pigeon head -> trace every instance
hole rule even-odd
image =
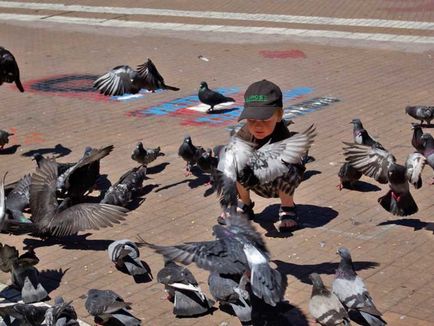
[[[141,149],[143,149],[143,143],[142,142],[138,142],[136,146],[136,148]]]
[[[363,129],[363,126],[361,120],[357,118],[354,118],[351,122],[352,125],[353,123],[354,127],[359,127],[357,128]]]
[[[312,282],[312,284],[320,288],[324,287],[323,281],[318,273],[311,273],[309,276],[309,278]]]
[[[87,145],[84,151],[84,155],[89,155],[92,150],[92,147],[88,146]]]
[[[351,256],[350,252],[347,248],[343,247],[340,247],[337,251],[337,253],[342,259],[351,261]]]
[[[191,137],[188,135],[187,134],[184,138],[184,142],[190,144],[192,143]]]
[[[415,108],[414,106],[408,106],[405,108],[405,112],[408,114],[411,112],[413,112]]]
[[[200,88],[202,89],[203,88],[208,89],[208,86],[206,82],[204,81],[203,80],[200,84]]]
[[[427,142],[434,140],[431,134],[425,133],[421,136],[421,139],[424,143],[425,146]]]

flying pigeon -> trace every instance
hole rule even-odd
[[[183,142],[180,146],[178,150],[178,154],[186,163],[185,173],[186,175],[187,176],[191,174],[191,168],[198,163],[198,161],[206,151],[203,147],[199,146],[195,146],[192,142],[191,137],[187,135],[186,137],[185,135]]]
[[[405,165],[407,169],[406,171],[407,173],[407,178],[411,184],[416,188],[414,189],[418,189],[422,187],[422,179],[421,174],[426,162],[425,158],[422,154],[418,153],[412,153],[408,155]]]
[[[356,144],[365,145],[385,150],[385,148],[377,141],[371,137],[368,133],[366,129],[364,129],[363,125],[360,119],[353,119],[351,123],[353,124],[353,139]]]
[[[9,83],[15,83],[20,92],[24,92],[24,88],[20,80],[20,73],[18,65],[15,58],[10,51],[0,46],[0,84],[1,86],[4,82]]]
[[[119,206],[126,207],[131,200],[135,194],[140,192],[142,188],[143,180],[145,179],[147,170],[146,166],[141,166],[133,168],[125,173],[120,177],[119,181],[114,184],[109,188],[101,202],[101,203],[115,205]]]
[[[394,215],[403,216],[414,214],[419,210],[409,190],[409,182],[407,170],[411,168],[397,164],[394,156],[390,153],[377,147],[373,147],[348,143],[343,143],[348,146],[344,148],[344,155],[346,159],[353,167],[370,177],[381,183],[388,183],[390,188],[386,195],[379,198],[378,201],[383,208]],[[416,169],[412,171],[421,171],[421,169]],[[417,175],[411,178],[418,179]]]
[[[411,142],[413,147],[420,153],[423,153],[424,148],[422,139],[421,138],[423,134],[423,131],[421,125],[419,124],[412,123],[412,126],[413,134]]]
[[[170,86],[165,84],[164,79],[160,74],[157,69],[153,62],[148,58],[145,63],[137,67],[137,72],[144,83],[144,88],[154,92],[159,89],[165,89],[175,91],[179,91],[179,87]]]
[[[347,312],[335,294],[334,294],[326,287],[325,287],[321,278],[316,272],[309,275],[309,277],[313,283],[311,298],[309,302],[309,310],[311,314],[320,325],[329,326],[341,325],[344,326],[351,325],[349,317]]]
[[[243,325],[247,325],[251,323],[252,319],[252,307],[249,294],[245,287],[248,280],[245,276],[235,275],[225,275],[215,272],[211,272],[208,279],[208,283],[210,292],[215,299],[220,302],[221,305],[230,305],[237,316]]]
[[[200,82],[200,87],[198,93],[198,97],[200,101],[201,102],[210,106],[210,107],[207,112],[209,113],[214,111],[214,106],[215,106],[222,103],[231,102],[235,102],[235,99],[231,98],[232,97],[227,97],[215,91],[211,90],[208,88],[208,84],[204,81]]]
[[[78,318],[75,310],[73,306],[71,305],[72,301],[68,302],[65,302],[62,297],[56,297],[55,300],[54,305],[48,308],[45,313],[46,326],[79,326],[77,319]]]
[[[144,275],[148,276],[148,278],[151,278],[150,272],[148,270],[143,264],[139,258],[140,254],[138,247],[143,245],[141,244],[137,244],[127,239],[117,240],[111,243],[108,247],[108,253],[109,257],[116,267],[120,269],[126,269],[129,275],[135,276]]]
[[[346,188],[350,189],[354,188],[354,184],[361,178],[362,174],[361,172],[356,169],[347,162],[345,162],[341,167],[338,172],[338,176],[340,179],[340,184],[338,185],[337,186],[339,190]]]
[[[15,134],[11,133],[10,133],[6,131],[2,130],[0,130],[0,150],[3,150],[5,145],[8,143],[9,143],[9,137]]]
[[[173,310],[173,314],[180,317],[187,317],[201,315],[207,313],[212,307],[215,302],[207,298],[200,288],[197,281],[191,272],[187,267],[182,267],[170,260],[165,260],[165,266],[157,273],[157,281],[165,286],[165,290],[167,294],[167,299],[173,302],[174,306]]]
[[[15,326],[13,325],[32,326],[38,326],[42,325],[45,318],[45,314],[48,308],[47,306],[37,306],[30,304],[17,303],[13,303],[8,305],[2,305],[0,308],[0,315],[3,319],[3,323],[0,325]]]
[[[249,220],[238,215],[232,215],[227,220],[227,226],[215,225],[213,228],[213,233],[217,239],[213,241],[191,242],[185,244],[170,246],[165,246],[155,245],[143,242],[148,246],[164,256],[166,259],[180,262],[184,264],[196,263],[198,267],[223,274],[239,274],[250,273],[250,282],[253,293],[258,297],[263,299],[269,305],[274,306],[281,301],[283,293],[282,286],[282,276],[278,271],[271,268],[269,264],[269,253],[261,236],[254,228],[251,224]]]
[[[430,106],[407,106],[405,109],[406,114],[407,114],[414,118],[415,119],[420,120],[421,124],[425,121],[426,121],[427,125],[431,125],[431,120],[434,119],[434,107]]]
[[[89,314],[95,317],[95,321],[99,323],[110,325],[110,320],[114,318],[123,325],[134,326],[141,325],[141,321],[127,312],[126,309],[130,309],[131,303],[125,301],[117,294],[111,290],[106,290],[90,289],[87,294],[87,297],[85,303],[85,307]]]
[[[155,160],[160,156],[164,156],[165,154],[161,152],[160,151],[160,147],[154,148],[144,148],[143,144],[142,142],[138,142],[135,148],[132,153],[131,158],[135,161],[145,166],[146,166]]]
[[[38,229],[37,236],[65,236],[75,234],[80,231],[90,229],[96,229],[113,226],[113,222],[117,224],[125,218],[127,210],[122,207],[106,204],[82,203],[68,207],[70,202],[69,198],[64,199],[60,205],[57,203],[56,188],[56,181],[58,181],[57,170],[57,163],[53,160],[46,160],[42,162],[41,167],[37,167],[32,176],[32,182],[30,188],[30,206],[32,214],[31,219],[33,223],[37,224]]]
[[[426,133],[422,135],[421,139],[423,143],[424,150],[423,151],[423,155],[424,155],[426,159],[426,163],[434,170],[434,139],[432,135]],[[434,176],[433,178],[430,184],[434,184]]]
[[[337,253],[340,255],[341,259],[338,269],[336,271],[335,278],[333,282],[333,292],[347,308],[359,311],[370,326],[380,326],[388,324],[381,318],[381,314],[375,306],[373,301],[363,281],[356,273],[354,269],[350,253],[348,249],[343,247],[338,249]]]

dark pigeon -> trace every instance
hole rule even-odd
[[[382,315],[375,306],[375,305],[362,279],[355,272],[349,250],[345,248],[339,248],[337,253],[340,255],[341,259],[338,269],[336,271],[335,278],[333,282],[333,292],[346,307],[350,309],[359,311],[370,326],[380,326],[388,324],[381,318]]]
[[[425,120],[427,124],[427,125],[431,125],[431,120],[434,119],[434,107],[430,106],[407,106],[405,109],[406,114],[407,114],[421,122],[421,125]]]
[[[154,148],[144,148],[143,144],[142,142],[138,142],[135,148],[132,153],[131,158],[135,161],[145,166],[146,166],[155,160],[159,157],[164,155],[166,154],[162,153],[160,147]]]
[[[206,151],[203,147],[199,146],[195,146],[192,142],[191,137],[187,135],[186,137],[185,135],[183,142],[180,146],[178,150],[178,154],[185,162],[186,160],[186,166],[185,170],[186,172],[186,176],[190,175],[191,173],[191,168],[198,163],[198,161]]]
[[[232,97],[227,97],[215,91],[211,90],[208,88],[208,84],[204,81],[203,80],[200,84],[199,92],[198,93],[198,97],[200,101],[201,102],[210,106],[210,107],[207,112],[209,113],[214,111],[214,106],[215,106],[222,103],[231,102],[235,102],[235,99],[231,98]]]
[[[95,317],[95,322],[105,325],[112,325],[114,319],[122,325],[131,326],[141,325],[141,321],[127,312],[126,309],[130,309],[131,303],[125,301],[117,294],[113,291],[107,290],[90,289],[87,294],[87,297],[85,303],[85,307],[89,314]]]
[[[368,133],[366,129],[364,129],[363,125],[360,119],[353,119],[351,123],[353,124],[353,139],[356,144],[359,144],[373,147],[385,150],[385,148],[377,141],[371,137]]]
[[[179,317],[188,317],[202,315],[210,311],[214,303],[215,302],[207,298],[200,288],[196,279],[188,268],[179,266],[174,262],[169,260],[165,260],[165,266],[157,273],[157,281],[165,286],[165,290],[167,294],[167,300],[174,302],[173,314]]]
[[[347,312],[335,294],[325,287],[321,278],[316,272],[309,275],[313,285],[311,297],[309,303],[309,310],[311,314],[320,325],[327,326],[336,326],[334,325],[344,326],[351,325],[349,317]]]
[[[50,236],[63,236],[72,235],[84,230],[110,227],[125,219],[127,210],[122,207],[106,204],[82,203],[68,207],[70,202],[69,198],[64,199],[60,206],[57,202],[56,190],[57,170],[57,163],[53,160],[45,160],[36,170],[32,176],[32,183],[30,189],[30,206],[32,214],[31,219],[33,223],[37,224],[38,230],[36,234],[43,237]]]
[[[9,143],[9,137],[15,135],[12,133],[10,133],[6,131],[2,130],[0,130],[0,150],[3,150],[5,145],[8,143]]]
[[[65,302],[62,297],[56,297],[55,301],[53,306],[48,308],[45,314],[46,322],[46,326],[80,326],[77,320],[78,316],[73,306],[71,305],[72,301],[68,302]]]
[[[137,67],[137,72],[144,84],[143,88],[145,88],[153,92],[159,89],[176,91],[180,91],[178,87],[170,86],[165,84],[164,79],[160,74],[157,69],[153,62],[148,58],[145,63]]]
[[[0,307],[0,315],[3,319],[4,325],[3,323],[0,325],[23,326],[41,326],[45,318],[45,314],[48,308],[49,307],[43,306],[37,306],[29,304],[14,303],[9,305],[4,305]]]
[[[349,162],[344,162],[339,170],[338,175],[340,179],[340,184],[336,187],[340,190],[344,189],[342,188],[353,189],[356,182],[362,177],[362,173],[356,169],[352,166],[351,166]]]
[[[4,82],[9,83],[15,83],[20,92],[24,92],[24,88],[20,80],[20,73],[18,65],[15,58],[11,52],[4,48],[0,46],[0,84],[1,86]]]
[[[423,155],[424,155],[426,159],[426,163],[434,170],[434,139],[432,135],[426,133],[422,135],[421,139],[423,143],[424,150],[423,151]],[[434,176],[431,181],[431,184],[434,184]]]
[[[227,220],[227,226],[215,225],[213,228],[213,233],[217,239],[213,241],[191,242],[184,244],[172,246],[163,246],[146,243],[148,246],[164,256],[167,260],[174,260],[186,264],[194,262],[201,268],[223,274],[239,274],[250,273],[250,282],[253,293],[258,297],[263,299],[269,305],[274,306],[281,301],[283,293],[282,286],[282,276],[278,271],[271,268],[269,264],[269,253],[261,236],[254,228],[248,219],[237,215],[231,215]]]
[[[416,124],[412,123],[412,126],[413,134],[411,142],[413,147],[420,153],[423,153],[424,148],[422,139],[421,138],[423,134],[423,132],[422,128],[420,124]]]

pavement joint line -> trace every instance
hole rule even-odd
[[[271,22],[322,25],[350,26],[407,29],[434,30],[434,23],[430,22],[377,19],[355,18],[322,17],[318,16],[303,16],[272,14],[261,14],[203,11],[174,10],[168,9],[113,7],[99,6],[71,5],[48,3],[44,3],[4,1],[0,1],[0,7],[7,8],[43,10],[51,10],[81,12],[94,13],[109,13],[133,15],[144,15],[197,18],[209,18],[214,19]]]
[[[374,232],[369,234],[356,234],[356,232],[349,232],[336,229],[330,228],[323,226],[319,227],[318,229],[333,233],[340,234],[348,237],[357,239],[362,240],[371,240],[375,238],[380,234],[392,228],[393,228],[397,227],[394,225],[386,225]],[[309,227],[310,225],[311,224],[305,223],[303,223],[303,225]]]
[[[263,27],[247,26],[219,25],[186,24],[178,23],[163,23],[136,21],[112,20],[97,18],[67,17],[61,16],[48,17],[39,15],[7,14],[0,14],[0,20],[11,21],[23,21],[60,23],[67,24],[89,25],[107,27],[123,27],[128,28],[161,30],[172,31],[189,31],[204,32],[204,26],[206,31],[211,31],[225,33],[250,34],[269,34],[317,38],[334,39],[349,39],[398,43],[434,44],[434,37],[425,36],[403,35],[376,33],[358,33],[339,31],[317,30],[309,30],[286,28]]]

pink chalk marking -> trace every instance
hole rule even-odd
[[[300,50],[295,49],[293,50],[285,50],[281,51],[277,50],[276,51],[264,50],[259,51],[259,52],[262,56],[266,58],[279,59],[283,59],[290,58],[294,59],[301,58],[303,59],[307,57],[305,53],[304,52]]]
[[[36,132],[32,132],[30,133],[26,133],[28,134],[24,135],[24,139],[23,143],[26,145],[37,144],[44,143],[45,141],[44,135],[42,133]]]

